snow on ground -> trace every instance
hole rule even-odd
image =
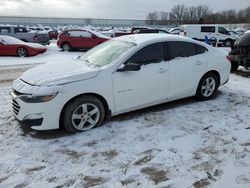
[[[61,130],[40,132],[23,128],[17,123],[12,114],[10,97],[8,93],[11,87],[11,81],[0,81],[0,188],[13,187],[103,187],[111,188],[116,187],[138,187],[149,188],[154,187],[181,188],[192,187],[197,188],[210,187],[245,188],[250,187],[250,103],[250,90],[249,79],[233,73],[228,84],[220,88],[215,99],[203,102],[198,102],[194,99],[190,98],[157,106],[115,117],[101,127],[85,132],[72,135]]]
[[[60,50],[57,46],[55,41],[51,41],[53,42],[48,46],[45,47],[47,47],[47,51],[43,54],[40,54],[36,56],[28,57],[22,57],[24,58],[16,57],[0,57],[0,68],[6,66],[11,66],[30,65],[39,64],[48,63],[46,62],[52,63],[56,61],[65,60],[69,60],[83,54],[83,52],[64,52]]]

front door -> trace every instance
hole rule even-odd
[[[168,64],[164,59],[164,43],[155,43],[157,44],[152,44],[145,47],[140,50],[127,60],[124,64],[129,63],[134,63],[142,65],[140,71],[131,71],[119,72],[117,71],[113,73],[113,83],[115,103],[117,113],[121,112],[135,109],[150,105],[151,104],[156,104],[162,101],[167,100],[168,96],[168,79],[169,75]],[[123,65],[119,66],[122,67]]]

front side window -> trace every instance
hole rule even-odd
[[[155,43],[157,44],[152,44],[147,46],[143,48],[137,52],[131,57],[129,59],[127,62],[127,63],[131,63],[144,64],[157,63],[161,62],[164,58],[164,43]]]
[[[211,26],[202,26],[201,28],[201,32],[210,33],[215,33],[215,27]]]
[[[218,31],[220,34],[229,35],[231,34],[227,31],[229,30],[227,30],[223,27],[218,27]]]

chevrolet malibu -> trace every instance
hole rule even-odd
[[[64,62],[60,61],[46,64],[36,67],[27,71],[19,78],[14,81],[13,88],[11,92],[14,115],[16,119],[36,130],[42,130],[57,129],[62,125],[67,131],[74,132],[85,131],[97,126],[101,125],[106,118],[127,112],[170,101],[192,96],[196,96],[199,100],[207,100],[212,98],[219,86],[223,85],[228,81],[231,66],[226,56],[226,53],[213,47],[197,41],[184,37],[165,34],[143,34],[139,35],[131,35],[115,38],[96,47],[81,56],[70,62]]]

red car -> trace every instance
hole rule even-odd
[[[77,49],[89,49],[96,46],[101,43],[110,39],[110,37],[108,37],[100,33],[94,31],[88,30],[79,29],[75,29],[73,30],[66,30],[59,34],[57,43],[58,47],[62,49],[64,51],[69,51]]]
[[[0,35],[0,55],[9,56],[21,56],[19,57],[33,56],[38,54],[43,53],[47,50],[46,49],[45,47],[41,45],[36,43],[32,43],[24,42],[20,40],[13,37],[9,36]]]
[[[58,31],[56,30],[52,30],[48,32],[48,33],[50,40],[55,39],[57,39],[58,35]]]

